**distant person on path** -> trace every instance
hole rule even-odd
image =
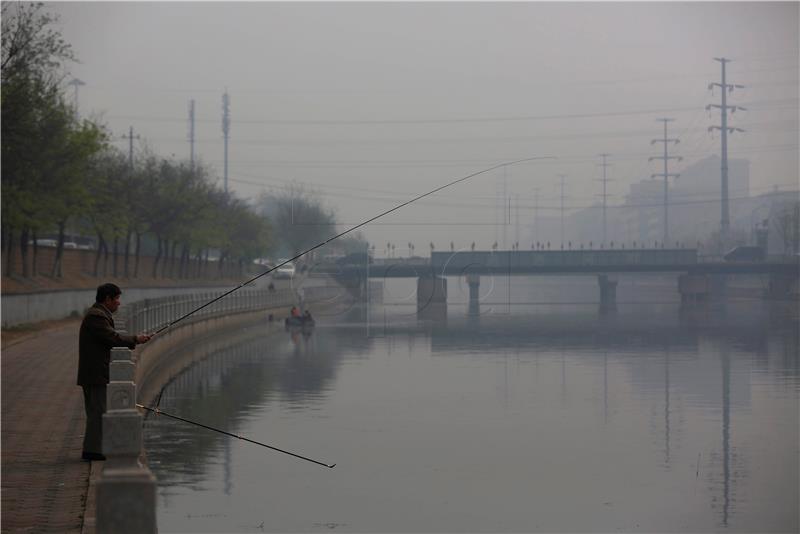
[[[113,347],[126,347],[132,349],[138,344],[146,343],[152,337],[143,333],[135,336],[121,334],[116,331],[112,315],[120,306],[121,289],[114,284],[106,283],[97,288],[95,303],[88,310],[81,324],[79,338],[79,363],[77,384],[83,388],[86,417],[86,429],[83,444],[82,460],[105,460],[102,450],[102,417],[106,410],[106,387],[109,381],[110,352]]]

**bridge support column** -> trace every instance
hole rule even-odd
[[[778,299],[782,300],[786,299],[790,299],[798,292],[798,276],[785,273],[771,273],[769,276],[769,284],[767,292],[767,297],[771,299]]]
[[[447,317],[447,281],[444,277],[428,276],[425,277],[419,277],[417,281],[417,312],[419,317],[435,319]]]
[[[699,274],[681,274],[678,279],[678,289],[681,296],[681,302],[685,305],[689,305],[707,302],[711,293],[711,284],[708,276]]]
[[[713,300],[723,300],[727,297],[728,279],[728,275],[724,274],[713,274],[709,276],[710,295]]]
[[[142,451],[142,417],[136,407],[136,386],[133,380],[135,366],[131,359],[131,350],[123,348],[114,348],[111,355],[110,372],[110,382],[107,388],[107,411],[103,416],[103,453],[108,458],[96,488],[96,532],[101,533],[157,533],[156,516],[156,498],[155,479],[149,469],[138,462]]]
[[[598,275],[598,281],[600,292],[600,313],[606,313],[616,311],[617,306],[616,301],[616,290],[618,282],[616,279],[607,275]]]
[[[471,273],[466,275],[466,279],[469,289],[469,300],[468,315],[479,315],[480,311],[479,297],[480,281],[480,274]]]

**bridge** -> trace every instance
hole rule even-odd
[[[371,264],[330,266],[342,280],[365,280],[371,278],[417,278],[418,310],[447,303],[447,276],[465,277],[470,289],[470,307],[478,307],[478,291],[481,276],[494,275],[593,275],[598,277],[601,309],[610,310],[616,307],[616,275],[623,273],[678,273],[677,284],[683,302],[687,303],[707,301],[712,294],[723,294],[727,275],[756,274],[769,276],[768,296],[775,298],[788,298],[796,291],[800,271],[800,258],[785,258],[747,262],[709,261],[699,256],[696,249],[603,249],[599,250],[517,251],[471,251],[433,252],[430,259],[418,258],[376,259]]]

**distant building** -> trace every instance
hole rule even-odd
[[[680,176],[675,179],[671,191],[671,197],[677,202],[684,200],[696,200],[701,197],[708,200],[716,200],[718,209],[721,196],[721,158],[716,155],[711,155],[696,162],[680,171]],[[728,179],[729,199],[744,198],[749,197],[750,190],[749,186],[750,162],[746,159],[734,159],[728,158]]]
[[[663,181],[654,179],[640,181],[630,186],[630,190],[625,199],[624,207],[620,211],[620,217],[623,223],[622,233],[619,237],[623,242],[652,244],[663,239]]]
[[[790,229],[786,227],[785,214],[800,202],[800,191],[796,190],[783,191],[776,188],[773,191],[743,200],[738,200],[737,218],[731,217],[731,227],[740,229],[741,233],[746,235],[750,244],[757,244],[757,235],[760,230],[766,230],[767,253],[771,255],[778,255],[795,252],[792,246],[787,243],[789,237],[786,232],[799,232],[799,228]],[[793,223],[797,226],[797,220]]]
[[[676,178],[670,192],[670,232],[671,238],[688,241],[704,240],[721,227],[721,158],[716,155],[711,155],[696,162],[680,171],[680,176]],[[750,215],[748,210],[750,191],[750,161],[745,159],[728,159],[728,167],[729,215],[732,229],[736,226],[734,221]]]
[[[668,191],[669,205],[669,241],[665,246],[674,247],[678,242],[681,247],[711,246],[721,224],[721,159],[713,154],[687,166],[678,178],[671,181]],[[750,161],[745,159],[729,159],[729,211],[733,244],[756,244],[758,234],[767,239],[769,254],[787,254],[785,211],[800,200],[800,192],[780,190],[750,197]],[[631,185],[623,203],[609,206],[607,210],[607,248],[613,240],[616,248],[625,247],[660,246],[664,235],[664,179],[643,179]],[[599,248],[602,240],[602,205],[596,204],[590,207],[572,211],[565,217],[565,241],[571,241],[572,248],[588,247],[591,241],[593,248]],[[538,234],[543,242],[550,240],[554,248],[559,248],[560,218],[552,217],[541,217]]]

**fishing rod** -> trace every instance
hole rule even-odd
[[[411,199],[370,218],[312,247],[257,275],[229,290],[173,321],[166,324],[154,332],[153,336],[158,335],[184,319],[205,308],[275,270],[351,232],[410,204],[456,184],[482,174],[504,167],[512,166],[524,162],[545,159],[557,159],[553,156],[537,156],[501,163],[457,179]]]
[[[161,415],[210,430],[264,447],[319,465],[332,469],[337,464],[328,464],[297,454],[260,442],[235,434],[197,422],[186,419],[163,411],[158,408],[151,408],[137,403],[136,406],[147,411],[155,414],[156,416]]]

